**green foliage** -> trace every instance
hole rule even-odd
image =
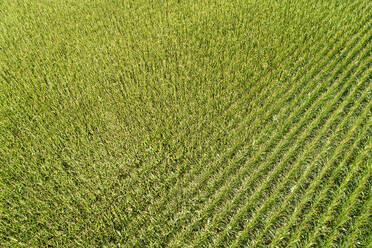
[[[372,147],[371,6],[368,1],[278,0],[200,0],[194,1],[166,0],[66,0],[2,0],[0,4],[0,247],[339,247],[368,247],[372,245],[371,221]]]

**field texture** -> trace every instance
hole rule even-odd
[[[0,0],[0,247],[368,247],[372,247],[372,3],[367,0],[131,0]]]

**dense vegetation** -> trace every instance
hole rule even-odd
[[[371,60],[372,14],[370,1],[353,0],[198,0],[192,1],[170,0],[0,0],[0,247],[200,247],[367,247],[372,245],[372,80]]]

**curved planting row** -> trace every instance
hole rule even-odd
[[[307,123],[308,121],[305,116],[315,113],[316,119],[311,120],[313,121],[306,126],[306,132],[301,133],[301,139],[296,142],[292,142],[296,146],[292,146],[290,150],[281,158],[277,159],[273,158],[273,162],[280,160],[280,165],[276,165],[273,171],[271,171],[269,175],[265,175],[265,181],[261,183],[259,189],[264,191],[266,184],[265,186],[265,182],[271,182],[269,180],[274,179],[272,180],[283,179],[274,173],[280,173],[281,168],[284,168],[284,164],[288,161],[295,158],[301,148],[301,143],[304,145],[308,137],[315,138],[311,137],[313,129],[312,127],[316,128],[320,126],[319,124],[323,115],[326,118],[330,116],[329,111],[334,110],[332,105],[328,105],[326,110],[319,113],[315,112],[321,106],[327,101],[327,97],[323,98],[323,102],[319,101],[322,97],[317,98],[317,104],[311,110],[309,109],[302,120],[296,124]],[[252,200],[247,204],[236,214],[230,224],[232,227],[236,226],[239,228],[238,222],[240,222],[245,219],[243,215],[246,215],[250,212],[246,212],[252,203],[253,204]],[[344,85],[344,89],[337,88],[335,84],[333,87],[328,88],[329,94],[332,93],[331,89],[333,89],[333,93],[338,92],[338,98],[341,99],[342,93],[347,89],[348,85]],[[260,197],[260,191],[255,189],[253,196],[256,197]],[[285,137],[284,139],[287,143],[285,143],[285,148],[287,145],[291,139]],[[271,158],[267,158],[265,162],[268,165]],[[224,236],[220,234],[218,239],[222,240]],[[227,228],[224,230],[233,230],[235,229]],[[328,129],[326,128],[322,131],[327,131]],[[345,64],[350,64],[345,61]],[[232,237],[230,234],[228,238]],[[251,188],[257,188],[255,186]],[[342,83],[341,79],[339,82]],[[306,144],[307,149],[308,144]],[[350,59],[352,59],[352,55]],[[217,244],[220,242],[219,240]],[[226,241],[223,242],[226,243]]]
[[[209,193],[210,193],[210,191],[206,191]],[[222,181],[224,180],[219,180]],[[224,170],[223,172],[225,172]],[[198,184],[198,186],[199,186],[199,185]]]

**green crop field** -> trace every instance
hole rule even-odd
[[[0,247],[277,247],[372,247],[372,3],[365,0],[0,0]]]

